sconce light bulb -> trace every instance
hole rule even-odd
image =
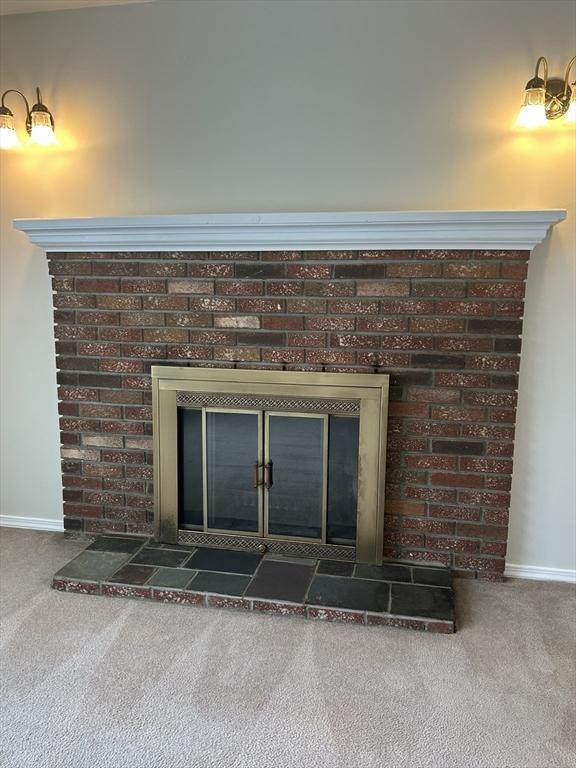
[[[526,88],[522,105],[516,123],[516,127],[531,129],[542,127],[547,125],[547,121],[545,109],[546,97],[546,92],[544,87],[535,87],[533,88]]]
[[[4,111],[0,111],[0,149],[12,149],[21,146],[20,141],[15,130],[14,119],[12,113],[4,107]]]
[[[50,126],[33,126],[32,129],[30,139],[30,143],[45,146],[57,144],[54,132]]]
[[[31,121],[30,144],[35,144],[43,146],[53,145],[57,143],[53,128],[51,115],[48,111],[32,108],[30,115]]]

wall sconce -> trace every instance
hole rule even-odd
[[[549,120],[555,120],[563,117],[563,123],[576,123],[576,81],[569,85],[570,72],[576,61],[576,56],[570,60],[567,66],[564,79],[557,77],[548,78],[548,64],[545,57],[539,57],[536,65],[535,76],[526,84],[523,101],[516,124],[518,127],[529,128],[535,128],[547,125]],[[539,73],[542,65],[543,78]]]
[[[15,127],[14,116],[11,110],[5,106],[5,97],[11,93],[17,93],[22,97],[26,108],[26,116],[25,127],[29,137],[29,143],[45,146],[57,143],[54,133],[54,118],[42,101],[40,90],[36,88],[37,102],[30,108],[28,101],[22,92],[11,88],[2,94],[0,110],[0,149],[11,149],[21,146]]]

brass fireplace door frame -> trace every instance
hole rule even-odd
[[[350,413],[359,414],[357,537],[355,548],[325,545],[325,550],[348,551],[344,559],[354,559],[361,563],[381,564],[383,548],[386,448],[389,376],[385,374],[350,374],[310,372],[195,368],[166,366],[152,366],[152,379],[154,466],[154,506],[157,538],[166,543],[183,543],[189,532],[178,530],[178,405],[191,401],[199,408],[218,404],[236,410],[243,408],[247,411],[261,406],[264,410],[272,401],[275,411],[291,413],[306,411],[311,414]],[[242,537],[241,546],[248,547],[252,538],[255,545],[263,540],[247,535]],[[266,545],[275,540],[266,538]]]

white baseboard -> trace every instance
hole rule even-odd
[[[564,569],[524,565],[510,564],[506,563],[505,576],[512,578],[573,583],[576,583],[576,570],[572,569]]]
[[[62,532],[64,531],[63,521],[51,519],[31,517],[23,517],[11,515],[0,515],[0,527],[20,528],[45,531]]]

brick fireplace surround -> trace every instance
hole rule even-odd
[[[94,251],[73,240],[73,250],[46,245],[53,288],[64,499],[64,528],[73,534],[153,533],[151,364],[356,372],[383,372],[391,375],[384,555],[388,558],[442,564],[462,576],[501,580],[505,566],[524,297],[530,247],[391,247],[251,249],[151,250],[142,248]]]

